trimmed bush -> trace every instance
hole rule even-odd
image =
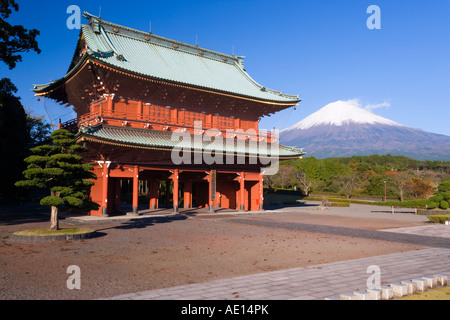
[[[431,201],[428,203],[428,209],[433,209],[437,208],[439,204],[437,202]]]
[[[330,206],[333,207],[349,207],[350,205],[350,203],[344,202],[332,202],[334,201],[330,202]]]
[[[450,214],[446,214],[448,215],[433,215],[427,216],[430,222],[436,223],[440,223],[443,224],[450,218]]]
[[[447,202],[450,201],[450,191],[447,191],[442,193],[443,199],[447,201]]]
[[[431,200],[429,201],[436,202],[438,205],[443,199],[444,201],[444,199],[443,195],[438,194],[436,195],[435,195],[428,199]]]
[[[413,199],[415,200],[395,201],[379,201],[371,203],[374,205],[385,206],[390,206],[406,208],[425,208],[428,204],[429,206],[429,200],[425,199]]]
[[[440,208],[444,210],[448,209],[449,207],[449,203],[447,201],[443,200],[440,202]]]

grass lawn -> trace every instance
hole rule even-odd
[[[397,300],[450,300],[450,286],[445,286],[445,287],[429,290],[422,293],[412,295],[403,297],[396,299]]]
[[[63,235],[67,235],[80,234],[92,232],[94,231],[93,229],[81,228],[62,228],[58,230],[51,230],[47,228],[42,228],[38,229],[32,229],[15,232],[14,233],[15,235],[24,236],[42,236]]]

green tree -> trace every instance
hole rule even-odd
[[[55,230],[59,229],[58,216],[58,210],[64,205],[83,209],[87,210],[98,209],[99,205],[89,200],[89,194],[93,181],[96,177],[93,173],[88,171],[93,169],[90,164],[82,163],[82,158],[78,153],[88,150],[80,145],[77,145],[73,134],[64,129],[54,130],[51,136],[54,145],[43,145],[31,149],[32,155],[26,158],[25,162],[29,164],[27,168],[23,173],[26,179],[16,182],[16,186],[21,187],[30,187],[45,188],[50,190],[50,195],[41,199],[40,204],[50,206],[51,210],[50,229]]]
[[[17,89],[13,83],[7,78],[0,79],[0,157],[3,163],[0,167],[0,198],[9,199],[15,194],[14,181],[20,178],[21,173],[25,167],[23,160],[28,151],[29,141],[29,133],[27,130],[27,117],[19,97],[16,97]],[[32,50],[40,54],[36,38],[40,31],[34,29],[28,30],[20,25],[12,25],[5,21],[13,11],[18,11],[19,7],[17,3],[13,0],[0,0],[0,61],[3,61],[11,70],[15,67],[17,62],[22,61],[22,57],[20,53]]]
[[[441,181],[438,187],[438,191],[441,193],[448,192],[450,191],[450,180],[445,180]]]
[[[51,143],[51,137],[50,135],[54,125],[48,123],[44,121],[45,116],[40,116],[34,115],[29,111],[26,117],[26,126],[28,134],[29,140],[28,145],[28,149],[30,149],[40,145],[47,144]]]
[[[13,10],[17,12],[19,8],[18,4],[13,0],[0,0],[0,60],[4,62],[12,69],[16,66],[16,63],[22,61],[22,57],[20,53],[32,50],[39,54],[42,51],[38,48],[38,44],[35,38],[41,33],[37,29],[28,30],[21,25],[12,25],[4,20],[10,16]]]

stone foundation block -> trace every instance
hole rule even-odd
[[[427,283],[425,279],[421,278],[414,278],[416,279],[412,279],[412,280],[414,287],[414,291],[420,293],[425,291],[427,287]]]
[[[389,300],[393,298],[393,288],[391,286],[383,285],[380,287],[381,293],[381,299],[384,300]]]
[[[393,283],[389,285],[391,286],[393,290],[393,294],[394,298],[398,298],[407,295],[407,286],[403,284],[399,283]]]
[[[407,295],[410,295],[414,293],[414,283],[410,280],[404,280],[400,282],[400,283],[405,285],[407,289]]]
[[[433,277],[437,278],[437,285],[440,286],[447,286],[448,284],[448,277],[447,275],[439,274],[435,274],[437,275],[433,275]]]

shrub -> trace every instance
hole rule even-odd
[[[450,201],[450,191],[445,191],[447,192],[444,192],[440,195],[444,198],[442,199],[448,202]]]
[[[430,222],[437,223],[445,223],[446,220],[447,222],[447,219],[450,219],[450,214],[448,215],[431,215],[427,216]]]
[[[428,204],[428,209],[434,209],[438,207],[438,203],[433,201],[430,201]]]
[[[330,202],[330,206],[333,207],[349,207],[350,205],[350,203],[346,202]]]
[[[381,201],[373,202],[374,205],[386,206],[390,206],[406,208],[425,208],[428,204],[429,206],[429,200],[425,199],[413,199],[415,200],[395,201]]]
[[[443,200],[440,202],[440,208],[445,210],[449,208],[449,203],[447,201]]]
[[[443,195],[439,194],[437,194],[429,198],[430,201],[435,202],[439,204],[443,199],[444,201],[444,199]]]
[[[441,181],[441,182],[438,187],[438,191],[442,193],[449,191],[450,191],[450,180],[445,180]]]

